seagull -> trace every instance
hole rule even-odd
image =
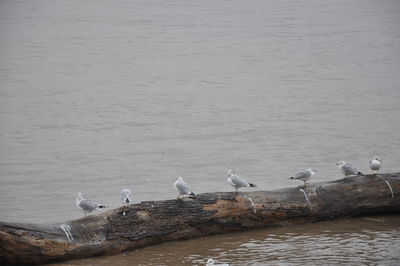
[[[83,195],[80,191],[77,195],[76,202],[77,206],[84,212],[84,218],[86,217],[86,213],[89,213],[95,210],[100,210],[108,207],[106,206],[96,202],[94,202],[88,199],[85,199],[84,200]]]
[[[376,171],[376,175],[377,174],[381,167],[381,165],[382,161],[381,161],[380,157],[376,156],[374,156],[369,162],[372,174],[373,174],[374,169]]]
[[[225,263],[221,264],[215,264],[214,260],[212,259],[208,259],[206,266],[228,266],[230,265]]]
[[[338,161],[340,162],[336,163],[341,171],[345,176],[346,177],[350,175],[364,175],[356,168],[355,168],[350,164],[343,161]]]
[[[121,200],[123,201],[124,205],[125,205],[129,204],[132,200],[132,193],[129,189],[125,188],[124,187],[121,191]],[[124,212],[123,210],[123,216],[127,215],[126,214],[125,210]]]
[[[132,193],[129,189],[125,188],[124,187],[121,191],[121,199],[125,205],[126,204],[127,204],[131,202],[132,200]]]
[[[182,195],[189,195],[189,198],[196,198],[196,195],[192,192],[187,184],[183,181],[182,177],[178,177],[178,178],[174,184],[175,187],[179,193],[178,198],[179,199],[180,199],[184,196]]]
[[[295,179],[304,181],[304,187],[307,187],[307,181],[310,180],[315,174],[316,172],[317,171],[311,168],[299,173],[289,178],[291,179]]]
[[[235,186],[235,193],[238,193],[238,188],[243,187],[256,187],[256,185],[248,182],[242,178],[234,172],[233,171],[229,169],[227,172],[228,181],[234,188]]]

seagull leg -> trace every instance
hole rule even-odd
[[[235,187],[235,194],[238,194],[238,187]]]
[[[308,185],[306,181],[304,181],[304,186],[305,188],[309,186]]]

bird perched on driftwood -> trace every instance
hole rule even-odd
[[[120,195],[124,205],[125,205],[129,204],[132,200],[132,193],[129,189],[125,188],[124,187],[121,191],[121,195]],[[124,217],[126,214],[126,213],[124,210],[123,213]]]
[[[125,188],[124,187],[121,191],[121,199],[125,205],[128,204],[132,201],[132,193],[129,189]]]
[[[347,163],[343,161],[339,161],[339,162],[335,164],[337,165],[342,173],[347,177],[350,175],[363,175],[358,169],[354,167],[349,163]]]
[[[234,172],[233,171],[229,169],[227,172],[227,179],[230,184],[234,187],[235,187],[235,193],[238,193],[238,189],[241,187],[256,187],[256,185],[248,182],[242,178]]]
[[[307,187],[308,185],[307,181],[309,180],[315,175],[316,171],[315,169],[311,169],[311,168],[296,174],[294,176],[290,177],[290,179],[294,179],[303,181],[304,183],[304,187]]]
[[[374,156],[369,162],[369,163],[371,170],[371,171],[373,175],[375,169],[376,173],[377,174],[381,167],[381,164],[382,162],[379,156]]]
[[[192,192],[187,183],[185,183],[182,177],[178,177],[178,178],[174,184],[175,187],[179,194],[178,197],[178,199],[182,199],[184,195],[188,195],[190,199],[191,198],[196,198],[196,195]]]
[[[76,201],[76,205],[84,212],[84,217],[86,217],[86,214],[91,212],[95,210],[99,210],[109,207],[102,204],[84,198],[82,193],[80,191],[77,195]]]

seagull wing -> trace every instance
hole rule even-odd
[[[297,173],[294,177],[294,179],[299,179],[301,180],[310,178],[312,175],[313,174],[309,171],[302,171],[304,172]]]
[[[342,171],[345,175],[356,174],[358,173],[358,170],[351,165],[352,164],[347,163],[345,164],[341,167]]]
[[[249,185],[249,183],[245,180],[239,176],[237,175],[232,175],[231,178],[232,183],[237,187],[248,187]]]
[[[185,182],[179,182],[179,181],[175,183],[175,185],[178,191],[182,194],[191,194],[192,192],[189,187]]]
[[[82,199],[79,203],[79,205],[78,206],[85,211],[90,212],[96,209],[100,206],[100,204],[87,199]]]

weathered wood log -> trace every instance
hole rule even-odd
[[[154,201],[148,201],[121,207],[104,213],[66,222],[62,224],[38,225],[0,222],[0,264],[34,264],[60,260],[74,259],[115,253],[161,242],[262,227],[288,225],[358,215],[384,213],[400,213],[400,173],[376,175],[356,176],[331,182],[315,183],[306,188],[296,187],[272,191],[241,192],[237,194],[228,192],[220,193],[206,193],[198,195],[197,199]]]

